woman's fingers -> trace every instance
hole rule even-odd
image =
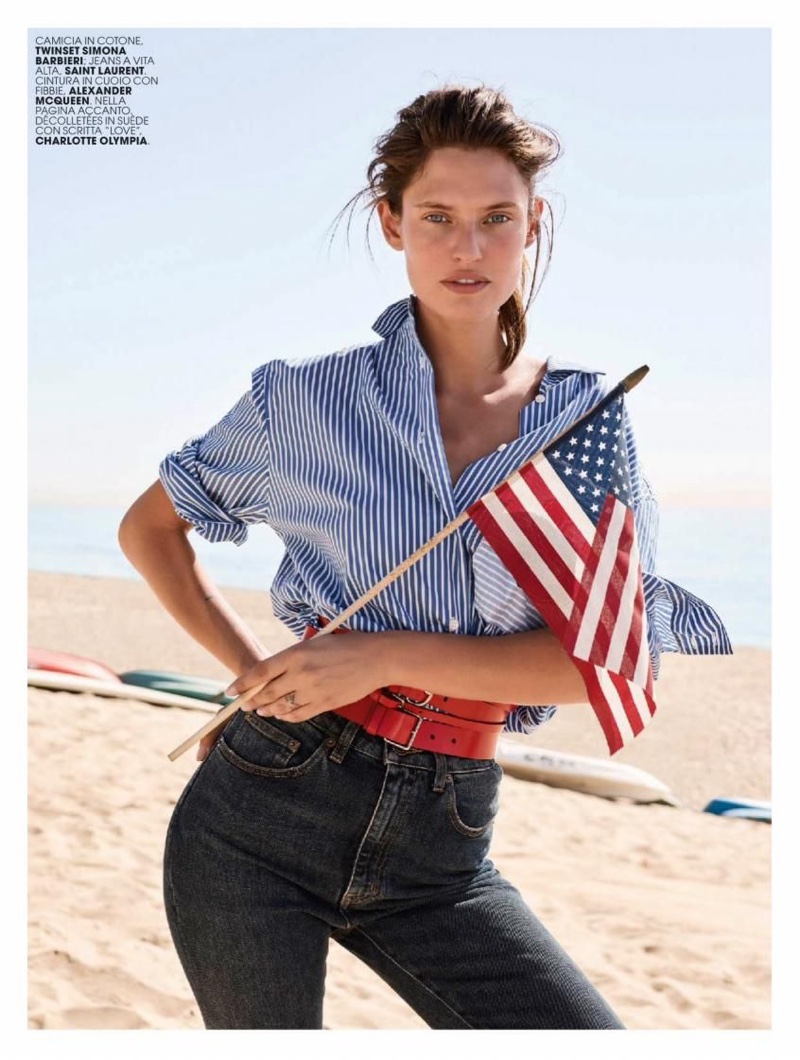
[[[241,696],[254,688],[265,684],[279,677],[286,669],[288,649],[257,663],[234,680],[224,692],[229,696]]]
[[[252,711],[264,716],[278,717],[290,722],[307,720],[340,704],[354,702],[383,683],[383,669],[371,668],[366,661],[376,655],[377,638],[382,635],[353,632],[347,636],[314,638],[301,642],[257,663],[231,683],[226,692],[238,698],[237,706],[244,711]],[[374,649],[365,653],[365,648]]]
[[[297,723],[302,722],[333,709],[330,705],[322,705],[310,703],[306,705],[297,705],[293,707],[289,707],[286,712],[278,715],[281,719],[288,722]]]
[[[298,657],[294,646],[256,664],[234,681],[226,690],[227,695],[241,697],[240,710],[253,711],[266,715],[281,715],[296,708],[305,698],[298,693],[297,685],[303,682],[302,666],[298,666]],[[283,698],[292,694],[295,698],[294,703]]]
[[[288,717],[303,704],[303,697],[294,689],[289,687],[290,683],[285,677],[273,682],[254,698],[258,701],[256,712],[263,716]]]
[[[246,692],[241,694],[237,704],[242,711],[253,711],[264,714],[272,713],[281,714],[291,709],[298,704],[301,698],[291,686],[291,680],[283,676],[273,681],[269,682],[265,685],[254,685]],[[284,697],[294,695],[294,703]]]

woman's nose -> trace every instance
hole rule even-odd
[[[453,257],[462,260],[474,260],[482,257],[482,245],[480,229],[476,226],[462,226],[456,228],[454,236],[453,251]]]

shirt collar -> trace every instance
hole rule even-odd
[[[372,329],[382,338],[387,339],[405,327],[410,326],[416,338],[415,321],[413,307],[414,296],[410,295],[386,307],[373,324]],[[597,375],[605,375],[603,371],[588,367],[578,362],[558,357],[548,357],[546,374],[542,381],[542,386],[548,386],[569,375],[577,373]]]
[[[414,321],[412,301],[414,297],[410,295],[394,303],[382,312],[372,326],[372,330],[383,338],[387,338],[408,323]]]
[[[547,360],[546,377],[542,380],[542,384],[550,385],[569,376],[577,373],[591,375],[606,375],[604,370],[588,367],[576,361],[550,356]]]

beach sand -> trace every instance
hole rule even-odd
[[[771,799],[770,651],[742,647],[730,658],[664,656],[657,691],[659,712],[645,733],[616,757],[647,770],[669,785],[682,805],[635,805],[504,777],[491,857],[632,1029],[767,1029],[771,1026],[770,825],[701,813],[708,800],[720,796]],[[209,718],[203,711],[161,708],[137,702],[30,688],[28,743],[29,819],[29,1028],[199,1029],[203,1024],[173,948],[161,901],[162,841],[173,806],[196,765],[193,749],[171,764],[166,754]],[[34,572],[29,577],[29,645],[87,655],[118,671],[150,667],[229,679],[228,672],[175,625],[142,582]],[[357,959],[331,944],[323,1023],[330,1029],[418,1029],[426,1026],[413,1011]],[[542,747],[607,757],[599,727],[587,708],[570,707],[526,741]],[[294,637],[272,616],[268,594],[228,589],[224,593],[271,651],[294,643]]]

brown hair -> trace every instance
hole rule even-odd
[[[369,250],[369,223],[379,201],[386,200],[395,216],[401,216],[403,192],[423,167],[431,153],[438,148],[456,146],[469,149],[490,148],[500,151],[516,166],[529,190],[529,210],[533,213],[535,188],[539,179],[561,154],[561,146],[556,134],[546,127],[533,124],[515,113],[510,102],[502,92],[485,86],[446,85],[419,96],[408,106],[398,112],[396,125],[375,142],[375,154],[367,169],[368,185],[351,198],[336,218],[335,226],[349,206],[351,215],[358,201],[364,197],[370,212],[367,223],[366,243]],[[502,369],[509,367],[523,346],[527,333],[526,314],[538,289],[536,282],[540,264],[543,227],[547,238],[547,253],[539,280],[540,287],[550,261],[553,242],[553,217],[551,205],[543,200],[549,219],[549,226],[539,222],[536,241],[536,251],[527,303],[523,296],[530,273],[527,257],[523,256],[521,285],[499,309],[499,322],[505,337],[506,348]]]

